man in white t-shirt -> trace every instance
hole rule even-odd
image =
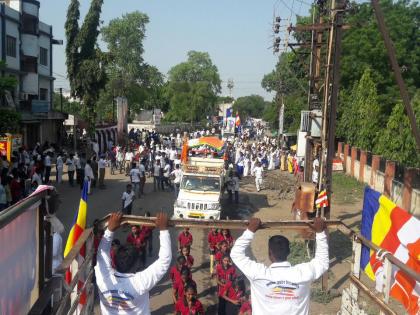
[[[98,249],[97,262],[95,269],[96,282],[99,292],[101,312],[104,315],[124,314],[131,315],[150,315],[149,292],[163,277],[169,269],[172,256],[170,234],[167,227],[168,223],[167,215],[162,213],[158,214],[156,220],[156,226],[160,231],[160,246],[158,259],[146,269],[140,272],[134,272],[138,258],[136,249],[132,247],[121,246],[116,250],[115,259],[115,268],[113,266],[110,254],[115,231],[120,227],[122,213],[113,213],[108,221],[108,225]]]
[[[91,184],[94,177],[93,171],[91,165],[91,160],[88,160],[86,163],[84,170],[84,174],[85,176],[84,180],[87,181],[88,185],[88,194],[91,194]]]
[[[131,163],[133,159],[134,155],[132,151],[130,150],[125,153],[125,164],[126,176],[128,176],[131,168]]]
[[[131,184],[127,184],[126,189],[122,196],[122,212],[125,214],[131,215],[132,211],[132,205],[135,198],[135,194],[132,190],[132,186]]]
[[[62,178],[64,165],[62,155],[63,154],[59,153],[56,160],[56,181],[58,184],[62,183]]]
[[[329,266],[329,257],[327,236],[325,232],[326,226],[325,221],[320,218],[315,218],[313,224],[309,224],[316,233],[316,245],[315,256],[311,261],[292,266],[287,260],[290,252],[290,244],[288,239],[281,235],[277,235],[271,236],[268,242],[269,256],[271,263],[269,266],[252,260],[246,253],[250,246],[255,234],[262,224],[259,218],[251,218],[249,222],[247,230],[237,239],[231,251],[230,255],[233,262],[242,273],[246,276],[250,283],[251,290],[252,310],[253,314],[276,315],[280,314],[297,315],[309,315],[310,293],[312,283],[328,270]]]
[[[45,173],[44,181],[46,185],[47,183],[48,185],[51,172],[51,164],[52,166],[51,157],[51,153],[49,152],[48,151],[44,159]]]
[[[138,168],[137,167],[136,163],[132,163],[132,168],[130,171],[130,179],[133,187],[134,193],[138,195],[139,199],[140,198],[140,194],[139,190],[140,186],[140,172]]]
[[[162,180],[163,170],[160,161],[160,159],[156,159],[155,163],[153,167],[153,176],[154,190],[155,192],[157,188],[159,190],[162,189],[163,191],[163,184]]]
[[[312,182],[317,185],[318,184],[319,176],[319,162],[318,158],[315,158],[314,162],[313,160],[312,178]]]
[[[99,178],[99,188],[104,189],[105,187],[104,181],[105,177],[106,163],[104,156],[102,155],[99,160],[98,162]]]
[[[259,192],[261,189],[262,184],[263,180],[263,168],[260,162],[257,162],[255,167],[254,170],[255,180],[257,191]]]
[[[181,180],[182,175],[182,171],[179,164],[175,164],[175,169],[171,172],[171,176],[173,177],[174,186],[174,190],[175,198],[179,197],[178,196]]]

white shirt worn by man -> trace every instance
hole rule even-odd
[[[318,183],[319,171],[316,170],[316,168],[319,168],[319,160],[317,159],[316,158],[313,162],[312,178],[312,182],[314,183]]]
[[[106,167],[106,163],[105,159],[101,158],[100,158],[98,162],[98,168],[101,169],[105,169]]]
[[[51,167],[51,157],[48,155],[46,155],[44,159],[44,165],[47,167]]]
[[[86,177],[90,180],[94,178],[94,176],[92,168],[89,164],[86,164],[85,168],[84,169],[85,177]]]
[[[172,181],[176,184],[179,184],[181,180],[182,173],[181,169],[176,169],[171,172],[172,177],[173,175],[174,177],[174,181]]]
[[[159,258],[151,265],[143,271],[135,273],[119,273],[112,267],[110,254],[111,248],[111,242],[115,234],[107,229],[99,245],[95,269],[96,283],[98,285],[101,304],[101,311],[103,315],[125,314],[130,315],[150,315],[149,296],[149,292],[162,278],[168,270],[172,259],[171,244],[171,238],[168,230],[160,231],[160,243]]]
[[[62,170],[64,166],[63,160],[61,156],[59,155],[56,160],[56,165],[57,169],[61,169]]]
[[[131,182],[135,183],[139,183],[140,181],[140,172],[138,168],[134,168],[130,170],[130,174]]]
[[[262,166],[256,166],[254,169],[254,174],[256,178],[262,178],[263,176],[263,170]]]
[[[138,167],[138,168],[140,175],[141,178],[145,177],[145,173],[146,171],[145,167],[141,162]]]
[[[122,196],[122,200],[124,201],[124,208],[128,207],[133,201],[135,197],[135,194],[132,190],[130,193],[124,192]]]
[[[255,262],[246,256],[246,251],[250,245],[255,233],[247,230],[237,239],[231,251],[231,258],[234,263],[250,281],[251,289],[252,311],[254,315],[278,315],[282,314],[293,315],[304,315],[309,314],[310,291],[311,283],[320,277],[323,273],[327,271],[329,266],[329,259],[327,237],[325,232],[316,233],[316,248],[315,257],[309,262],[300,264],[293,266],[287,261],[274,263],[267,267],[264,264]]]

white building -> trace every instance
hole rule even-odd
[[[18,84],[15,90],[2,101],[4,106],[15,106],[17,110],[21,112],[23,121],[22,132],[24,137],[23,141],[25,145],[31,146],[38,142],[50,141],[55,142],[60,138],[62,122],[66,117],[61,113],[52,111],[53,91],[54,79],[52,65],[52,54],[53,44],[62,44],[62,42],[53,39],[52,26],[39,21],[40,2],[35,0],[5,0],[0,2],[0,28],[1,36],[0,51],[1,59],[7,63],[4,75],[11,75],[16,77]]]

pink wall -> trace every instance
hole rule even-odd
[[[371,162],[368,166],[368,152],[364,151],[360,151],[360,157],[357,159],[358,148],[339,142],[337,148],[337,158],[342,159],[345,173],[357,179],[358,181],[363,182],[392,199],[396,203],[420,219],[420,189],[413,189],[414,179],[420,174],[420,168],[406,168],[404,172],[404,177],[403,181],[399,181],[395,178],[396,172],[396,162],[386,160],[384,170],[380,171],[381,161],[381,156],[377,155],[372,155]]]

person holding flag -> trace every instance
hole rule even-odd
[[[156,225],[160,230],[160,243],[159,258],[144,271],[133,273],[133,268],[135,268],[137,259],[135,248],[131,247],[121,246],[116,250],[115,259],[115,270],[112,266],[110,251],[114,233],[121,226],[122,212],[117,213],[112,213],[108,221],[108,225],[98,249],[97,258],[97,264],[95,267],[95,274],[100,297],[100,304],[102,315],[115,314],[134,314],[139,315],[146,314],[150,314],[149,299],[149,292],[163,277],[169,268],[172,256],[170,235],[168,229],[168,218],[166,214],[162,213],[157,214]]]

